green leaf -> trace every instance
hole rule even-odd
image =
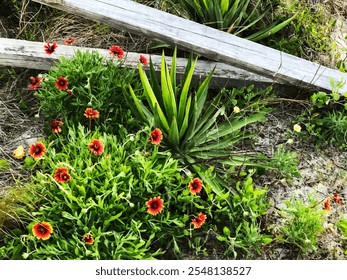
[[[228,240],[226,237],[219,235],[216,237],[218,241],[224,242]]]
[[[172,121],[172,118],[177,116],[177,112],[175,97],[170,79],[168,67],[166,63],[165,58],[164,52],[163,51],[161,62],[161,83],[162,95],[166,116],[169,123]]]
[[[192,96],[190,95],[187,101],[186,107],[185,114],[182,124],[182,125],[179,132],[179,137],[181,141],[189,125],[189,119],[191,107],[191,102]]]
[[[169,131],[169,127],[168,122],[156,97],[151,86],[145,73],[140,64],[138,64],[139,73],[140,77],[144,90],[147,100],[152,110],[156,112],[159,119],[162,125],[162,127],[165,131]]]
[[[221,0],[221,1],[220,5],[223,16],[228,10],[229,8],[229,0]]]
[[[63,217],[69,220],[76,220],[78,219],[69,213],[65,211],[64,210],[61,214]]]
[[[191,82],[195,68],[197,61],[197,56],[196,58],[192,64],[190,69],[185,80],[180,94],[180,98],[178,110],[178,114],[177,119],[179,127],[181,127],[183,122],[187,99],[189,92]]]
[[[265,116],[264,113],[258,113],[253,115],[252,115],[239,120],[240,119],[237,119],[231,122],[223,122],[225,123],[219,125],[214,129],[206,133],[206,135],[201,137],[197,140],[197,144],[199,144],[209,141],[207,140],[211,140],[226,136],[237,131],[247,125],[251,123],[263,121],[265,120]]]
[[[177,51],[177,47],[175,47],[174,50],[174,52],[172,56],[172,60],[171,64],[170,75],[171,82],[174,93],[176,93],[176,82],[177,78],[176,75],[176,65]]]
[[[224,227],[223,230],[224,235],[229,237],[231,235],[231,231],[226,227]]]
[[[168,134],[168,137],[170,141],[170,143],[177,147],[179,144],[179,134],[177,122],[175,117],[173,117]]]
[[[106,228],[109,223],[115,220],[119,219],[119,217],[124,213],[122,212],[121,212],[117,214],[116,215],[109,218],[110,219],[105,220],[103,224],[104,228]]]
[[[10,169],[11,167],[11,166],[6,160],[2,159],[0,159],[0,171],[5,171]]]

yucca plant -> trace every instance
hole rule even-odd
[[[252,5],[251,0],[247,0],[243,1],[239,0],[179,0],[179,3],[189,18],[195,21],[206,25],[235,35],[240,36],[253,41],[258,41],[268,37],[284,28],[295,16],[281,22],[276,21],[265,27],[265,23],[260,29],[255,26],[267,17],[271,11],[271,5],[262,6],[264,1],[258,0]]]
[[[156,75],[152,61],[150,61],[149,80],[140,63],[138,66],[140,78],[143,86],[145,100],[148,106],[139,99],[130,85],[123,91],[128,104],[139,120],[151,126],[160,128],[164,135],[163,141],[172,151],[175,156],[190,167],[194,167],[194,171],[203,173],[211,166],[220,164],[237,165],[246,165],[251,164],[249,156],[233,152],[232,146],[254,134],[240,130],[248,124],[265,120],[264,113],[257,113],[244,118],[233,115],[229,117],[224,116],[225,108],[221,102],[222,92],[215,96],[211,101],[207,101],[208,87],[214,71],[210,72],[203,82],[198,86],[195,92],[192,88],[192,80],[197,58],[188,60],[184,76],[180,84],[176,85],[176,50],[175,48],[170,69],[167,64],[163,52],[161,63],[160,83]]]

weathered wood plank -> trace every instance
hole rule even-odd
[[[59,45],[55,52],[51,55],[46,54],[43,47],[46,43],[3,38],[0,38],[0,65],[5,66],[19,67],[32,69],[47,70],[51,68],[54,64],[62,56],[70,58],[74,55],[77,50],[87,51],[97,51],[107,59],[113,59],[106,49],[86,48],[74,46]],[[213,80],[212,87],[216,88],[220,88],[224,86],[244,86],[252,84],[267,86],[274,82],[269,79],[250,72],[221,63],[199,60],[196,67],[195,78],[197,80],[207,76],[210,71],[216,66]],[[127,52],[124,59],[124,65],[129,67],[136,68],[140,54],[131,52]],[[188,60],[183,58],[177,58],[177,70],[178,74],[183,74]],[[155,67],[159,72],[161,61],[161,55],[151,55]],[[171,64],[171,58],[167,57],[168,64]]]
[[[233,66],[257,73],[274,80],[305,88],[331,90],[330,80],[331,76],[335,81],[347,80],[347,75],[343,73],[270,48],[188,20],[170,14],[127,0],[54,0],[32,0],[53,7],[107,24],[116,28],[138,33],[186,48],[213,60],[217,60]],[[347,84],[340,90],[341,94],[347,91]]]

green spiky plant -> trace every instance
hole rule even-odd
[[[262,9],[263,0],[257,0],[252,7],[250,0],[243,1],[237,0],[179,0],[179,3],[186,12],[189,18],[195,21],[220,30],[226,31],[232,34],[254,41],[258,41],[266,38],[278,32],[291,22],[295,15],[292,17],[281,22],[275,21],[270,24],[265,25],[264,23],[262,27],[256,26],[271,13],[272,5],[267,5]]]
[[[163,142],[170,148],[174,155],[190,168],[201,176],[210,168],[214,168],[223,165],[254,165],[250,156],[237,153],[233,153],[233,146],[243,140],[252,136],[254,134],[241,130],[248,124],[265,120],[265,113],[261,112],[244,117],[233,115],[229,117],[224,116],[225,106],[220,102],[223,92],[215,96],[212,101],[207,100],[208,88],[213,74],[213,70],[194,92],[192,88],[192,79],[197,60],[190,57],[181,84],[176,84],[176,49],[173,55],[170,71],[166,62],[164,52],[162,56],[160,82],[157,77],[152,61],[150,63],[149,80],[141,64],[138,65],[140,78],[144,89],[144,94],[147,105],[139,99],[130,85],[123,92],[130,107],[139,120],[151,126],[160,128],[164,135]],[[212,179],[214,186],[223,184],[222,179],[205,177],[204,180],[211,183]]]

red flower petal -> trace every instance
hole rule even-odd
[[[39,222],[41,223],[37,223],[33,226],[32,231],[33,235],[39,239],[45,240],[49,239],[53,231],[53,228],[50,223],[46,222]]]
[[[340,196],[336,193],[334,195],[334,199],[336,202],[337,203],[340,205],[341,205],[341,200]]]
[[[64,123],[63,122],[58,120],[55,120],[51,122],[50,127],[52,132],[55,133],[60,133],[62,131],[60,126]]]
[[[88,144],[90,150],[96,155],[101,155],[104,149],[104,146],[103,145],[99,140],[95,139],[93,140],[92,141],[89,145]]]
[[[326,200],[325,198],[324,205],[324,209],[327,211],[331,211],[330,201],[331,199],[329,196]]]
[[[68,169],[64,167],[60,167],[59,169],[58,167],[54,174],[54,178],[59,182],[61,183],[66,182],[68,182],[71,178],[70,173],[69,175]]]
[[[194,178],[191,182],[190,180],[189,186],[191,194],[195,195],[196,194],[200,192],[203,186],[203,184],[202,180],[198,178]]]
[[[41,142],[37,142],[36,144],[32,144],[29,149],[29,153],[33,158],[37,159],[41,158],[44,154],[46,149],[44,144]]]
[[[92,119],[99,118],[99,112],[96,110],[91,109],[93,108],[87,108],[85,111],[84,115],[89,119]]]
[[[157,128],[153,130],[150,135],[150,142],[155,145],[159,145],[161,141],[163,138],[161,130],[158,128]]]
[[[56,42],[54,41],[52,44],[52,45],[48,42],[47,41],[45,46],[44,44],[44,47],[46,54],[50,55],[55,52],[55,51],[58,46]]]
[[[67,78],[61,76],[57,79],[56,83],[56,87],[60,90],[64,91],[68,89],[68,82]]]
[[[199,228],[205,223],[206,219],[206,215],[202,213],[201,213],[194,219],[192,219],[192,222],[194,226],[194,228]]]
[[[64,40],[64,44],[69,45],[73,43],[78,39],[74,37],[72,37],[69,39]]]
[[[110,47],[112,48],[109,49],[109,53],[114,56],[116,56],[120,59],[122,59],[124,55],[124,52],[122,48],[118,46],[114,46],[116,45]]]
[[[82,237],[82,241],[86,244],[90,245],[93,244],[94,240],[93,235],[91,233],[87,233]]]
[[[163,209],[164,205],[163,204],[164,201],[163,201],[160,196],[149,199],[146,203],[146,205],[148,209],[148,213],[152,215],[156,215],[160,213]]]
[[[148,61],[146,57],[142,55],[141,54],[139,59],[140,63],[142,63],[144,65],[148,65]]]
[[[41,80],[42,82],[42,77],[38,77],[36,78],[31,76],[29,79],[30,79],[30,84],[27,86],[30,88],[36,90],[39,85],[40,87]]]

